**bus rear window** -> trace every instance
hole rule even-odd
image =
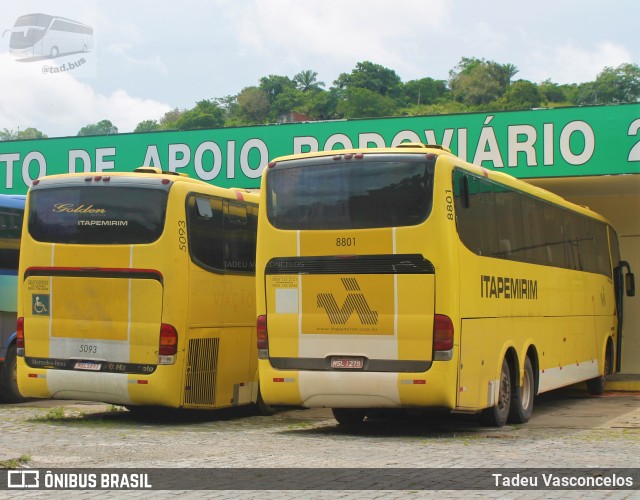
[[[424,155],[402,155],[402,158],[383,156],[377,159],[371,154],[370,159],[339,162],[324,158],[308,160],[295,160],[280,164],[267,174],[267,213],[271,224],[280,229],[305,229],[318,230],[392,227],[416,225],[426,220],[432,208],[434,161],[425,159]]]
[[[157,189],[130,187],[67,186],[34,190],[30,194],[28,228],[30,234],[36,241],[55,243],[90,244],[138,244],[154,242],[163,232],[168,192],[164,190]]]

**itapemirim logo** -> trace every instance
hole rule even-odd
[[[339,307],[335,298],[332,293],[317,293],[317,307],[324,308],[332,325],[343,325],[347,323],[353,313],[356,312],[361,323],[365,325],[374,325],[378,324],[378,312],[371,310],[363,293],[348,293],[342,306]],[[355,278],[341,278],[341,282],[347,292],[361,292],[360,286]]]

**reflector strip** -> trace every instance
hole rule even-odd
[[[295,379],[293,378],[283,378],[279,377],[277,378],[273,378],[273,382],[276,383],[291,383],[295,382]]]
[[[426,384],[426,380],[424,379],[416,379],[412,380],[401,380],[401,384],[418,385],[424,385]]]
[[[134,380],[128,380],[128,383],[131,384],[147,385],[148,384],[148,380],[136,379]]]
[[[28,376],[28,378],[39,378],[44,379],[46,378],[46,374],[29,373]]]

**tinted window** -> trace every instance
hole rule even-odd
[[[132,244],[149,243],[157,240],[163,231],[168,193],[164,190],[132,187],[98,186],[47,188],[31,191],[28,224],[29,232],[33,238],[39,241],[55,243],[95,244]]]
[[[17,270],[19,259],[19,248],[23,216],[23,210],[3,207],[0,210],[0,269],[6,269]]]
[[[467,248],[479,255],[524,262],[611,275],[606,224],[533,197],[517,190],[456,170],[453,176],[457,227],[461,239]],[[463,202],[468,199],[468,206]]]
[[[189,243],[192,260],[203,267],[219,271],[226,271],[255,273],[256,232],[257,228],[257,206],[220,198],[194,194],[189,196],[187,203]]]
[[[405,156],[400,159],[372,159],[365,156],[365,160],[336,161],[326,158],[295,161],[281,164],[267,173],[267,212],[270,222],[276,227],[282,229],[337,229],[391,227],[414,225],[424,221],[431,211],[433,175],[435,160],[427,161],[423,155]]]

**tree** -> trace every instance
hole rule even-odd
[[[298,89],[303,92],[316,91],[322,90],[319,88],[326,85],[322,82],[318,82],[317,77],[318,73],[314,71],[310,70],[304,70],[294,76],[293,80],[296,84]]]
[[[287,114],[299,110],[304,100],[304,93],[296,88],[287,89],[278,95],[271,105],[270,110],[269,117],[272,122],[276,121],[279,116]]]
[[[259,124],[264,122],[270,111],[270,106],[269,95],[264,91],[257,87],[245,87],[237,97],[237,115],[242,119],[245,124]]]
[[[296,83],[287,76],[270,75],[267,77],[262,77],[260,80],[259,88],[268,98],[269,103],[272,104],[276,100],[279,95],[289,89],[296,89]]]
[[[102,120],[94,124],[87,125],[81,128],[77,135],[78,136],[108,135],[118,134],[118,128],[112,124],[110,120]]]
[[[0,141],[11,141],[16,139],[17,131],[11,130],[4,128],[0,133]]]
[[[549,78],[538,85],[538,89],[542,97],[546,102],[553,103],[559,103],[567,101],[567,97],[562,87],[559,84],[553,83]]]
[[[337,104],[337,110],[340,115],[346,118],[357,118],[376,117],[391,116],[397,107],[395,101],[391,98],[377,93],[368,89],[362,88],[350,88],[345,93],[342,100]]]
[[[205,99],[197,102],[195,107],[182,113],[175,123],[176,128],[183,130],[209,128],[218,128],[224,126],[224,110],[220,108],[216,102]]]
[[[593,86],[594,97],[597,101],[592,104],[612,104],[631,103],[640,101],[640,66],[633,64],[622,64],[616,68],[606,67],[597,76]]]
[[[524,80],[518,80],[509,87],[505,93],[502,101],[504,109],[515,110],[537,108],[541,105],[542,98],[537,86],[531,82]]]
[[[159,123],[162,129],[173,129],[177,128],[176,126],[176,122],[185,111],[186,110],[179,110],[178,108],[174,108],[164,114],[162,118],[160,118]]]
[[[337,88],[341,90],[350,90],[356,88],[365,89],[383,96],[394,98],[400,97],[402,93],[402,83],[400,77],[392,70],[368,61],[357,63],[355,68],[348,74],[342,73],[334,83]]]
[[[435,80],[431,78],[424,78],[417,80],[412,80],[403,84],[403,91],[405,98],[405,102],[410,105],[415,105],[432,104],[436,102],[447,95],[448,90],[445,81],[441,80]]]
[[[463,58],[457,67],[450,71],[449,85],[454,99],[469,106],[481,106],[497,100],[503,95],[506,89],[507,76],[510,72],[497,63],[475,58]]]
[[[49,137],[44,134],[36,128],[30,127],[20,131],[21,130],[15,131],[4,128],[0,133],[0,141],[22,140],[37,139],[44,139]]]
[[[148,132],[160,130],[162,128],[160,124],[155,120],[144,120],[138,124],[134,130],[134,133]]]

